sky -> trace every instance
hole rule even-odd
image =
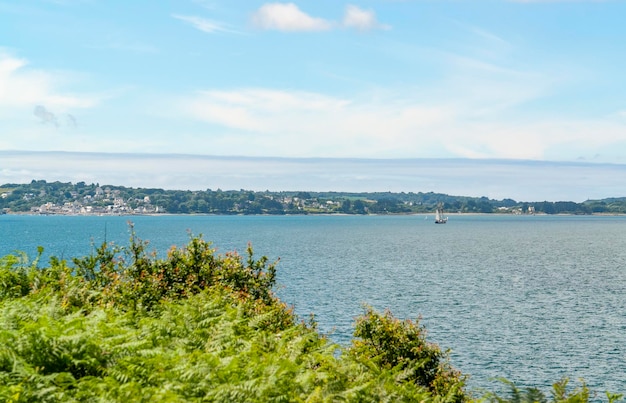
[[[626,1],[620,0],[367,0],[360,1],[312,0],[281,2],[230,0],[123,1],[113,0],[0,0],[0,184],[35,179],[81,181],[81,161],[100,161],[82,173],[98,182],[115,179],[115,184],[141,186],[134,178],[166,188],[280,190],[392,191],[440,191],[444,193],[524,200],[573,200],[625,196],[626,167]],[[193,169],[213,170],[204,176]]]

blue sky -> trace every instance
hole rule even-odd
[[[428,0],[306,1],[285,2],[197,0],[163,1],[65,0],[0,1],[0,150],[109,153],[112,161],[127,154],[229,156],[294,158],[372,159],[391,161],[398,159],[481,161],[482,165],[507,160],[521,167],[517,174],[504,170],[500,180],[514,183],[522,177],[529,161],[589,165],[588,175],[608,180],[602,167],[611,166],[614,184],[603,188],[601,196],[623,196],[624,176],[615,175],[626,161],[626,1],[509,0],[441,1]],[[0,162],[0,183],[34,174],[5,160]],[[476,176],[473,192],[489,196],[493,178]],[[369,190],[392,190],[386,180],[372,178]],[[520,198],[548,198],[531,188]],[[584,198],[574,187],[562,197]],[[545,169],[540,180],[549,182],[551,169]],[[218,188],[202,181],[195,188]],[[404,191],[429,191],[434,189],[411,188]],[[173,179],[163,187],[177,187]],[[241,184],[233,180],[231,189]]]

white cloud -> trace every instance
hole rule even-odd
[[[39,70],[29,69],[27,60],[14,57],[0,52],[0,105],[4,109],[25,107],[33,108],[40,103],[51,108],[66,110],[72,108],[85,108],[94,106],[98,101],[95,97],[91,96],[71,94],[57,89],[59,85],[67,80],[66,76],[52,74]]]
[[[355,29],[362,31],[366,31],[376,29],[388,29],[391,28],[387,25],[380,24],[377,20],[374,12],[370,10],[365,10],[353,5],[347,5],[345,15],[343,21],[343,26]]]
[[[319,18],[312,17],[302,11],[293,3],[267,3],[253,14],[252,21],[255,26],[262,29],[284,31],[322,31],[331,29],[332,25],[329,21]]]
[[[252,21],[255,26],[262,29],[284,31],[324,31],[340,27],[362,31],[366,31],[376,29],[389,29],[390,26],[379,23],[374,12],[370,10],[365,10],[353,5],[347,5],[343,20],[340,23],[310,16],[302,11],[293,3],[267,3],[254,13]]]
[[[214,21],[200,17],[194,16],[189,16],[173,14],[172,17],[179,20],[183,21],[189,24],[195,28],[206,33],[215,33],[219,32],[228,33],[238,33],[237,31],[229,29],[224,27],[224,25]]]

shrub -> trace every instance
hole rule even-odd
[[[217,286],[229,289],[244,299],[266,304],[271,304],[276,301],[272,291],[276,278],[276,263],[269,264],[265,256],[255,261],[252,246],[248,246],[246,259],[236,253],[217,255],[210,242],[205,241],[200,237],[191,236],[188,244],[183,248],[171,247],[166,259],[158,259],[155,253],[149,254],[146,251],[148,243],[138,239],[133,230],[129,246],[120,248],[103,243],[91,256],[73,259],[76,269],[76,273],[89,283],[92,289],[97,289],[102,292],[101,303],[134,310],[140,309],[149,311],[157,307],[161,300],[176,300],[194,295],[206,289]]]
[[[357,360],[374,362],[384,368],[398,370],[404,373],[405,378],[439,396],[445,396],[451,401],[459,402],[469,399],[463,388],[465,377],[451,367],[447,359],[447,352],[442,352],[438,345],[426,341],[426,330],[416,321],[406,320],[402,321],[396,318],[388,311],[383,314],[378,313],[370,307],[366,307],[365,313],[357,319],[352,346],[349,351]]]

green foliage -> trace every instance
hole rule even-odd
[[[0,401],[10,401],[187,401],[259,402],[276,401],[395,401],[432,400],[427,392],[410,384],[398,382],[391,371],[372,372],[367,366],[335,358],[336,347],[304,324],[293,324],[289,327],[267,326],[273,323],[282,324],[284,313],[280,305],[266,305],[252,317],[239,294],[234,295],[225,289],[215,288],[177,301],[162,301],[159,316],[146,315],[105,307],[68,314],[56,298],[43,303],[34,296],[4,300],[0,311]]]
[[[375,370],[368,364],[338,356],[338,347],[316,332],[315,325],[299,322],[291,310],[271,293],[276,280],[275,264],[269,264],[266,256],[256,260],[250,245],[244,258],[233,252],[217,256],[211,244],[193,236],[185,248],[171,248],[165,260],[146,252],[147,243],[137,239],[133,231],[128,247],[103,244],[90,256],[73,259],[74,267],[70,268],[66,262],[52,257],[49,267],[39,268],[20,254],[2,259],[0,310],[0,402],[43,401],[235,401],[257,402],[278,401],[397,401],[432,400],[429,391],[403,379],[393,370]]]
[[[409,320],[402,321],[396,318],[388,311],[383,314],[375,312],[371,307],[367,307],[364,315],[357,319],[353,342],[350,352],[357,360],[374,362],[384,368],[400,370],[404,372],[406,378],[418,385],[426,388],[434,394],[448,397],[453,401],[463,401],[469,399],[463,389],[465,379],[459,372],[452,369],[447,360],[447,352],[442,352],[438,346],[427,341],[425,329],[416,322]]]
[[[150,254],[146,251],[148,243],[138,239],[132,230],[130,246],[121,248],[113,247],[105,243],[98,248],[93,255],[82,258],[75,258],[76,273],[101,293],[101,302],[108,305],[115,305],[123,309],[135,309],[152,310],[163,300],[176,300],[194,295],[206,289],[217,286],[228,289],[245,300],[266,304],[274,303],[272,291],[276,278],[276,263],[269,264],[265,256],[255,261],[252,247],[248,246],[246,259],[236,253],[228,253],[222,256],[216,255],[213,246],[199,237],[191,237],[187,246],[183,248],[174,247],[168,251],[167,259],[157,259],[155,253]]]
[[[164,260],[146,252],[147,245],[132,233],[129,247],[102,244],[90,256],[73,259],[74,267],[53,257],[48,267],[38,268],[38,259],[30,263],[23,254],[15,254],[0,259],[0,402],[177,402],[200,401],[223,402],[458,402],[472,399],[464,390],[465,377],[449,365],[446,353],[425,339],[425,330],[416,322],[396,320],[389,312],[381,315],[369,308],[357,322],[352,347],[343,350],[318,333],[314,322],[303,323],[271,292],[276,280],[275,264],[269,264],[266,256],[255,260],[251,246],[244,258],[233,252],[217,256],[211,244],[194,236],[184,248],[172,248]],[[567,382],[554,384],[553,402],[588,402],[591,395],[585,385],[571,392],[566,390]],[[487,394],[483,400],[492,402],[547,401],[538,390],[519,391],[512,385],[512,399]],[[608,394],[609,403],[622,397]]]
[[[37,266],[40,258],[44,250],[41,246],[38,249],[38,257],[31,263],[28,262],[28,258],[25,253],[17,252],[12,255],[8,255],[0,258],[0,300],[7,298],[14,298],[23,296],[28,294],[33,286],[36,287],[38,283],[36,280],[39,273]]]
[[[512,382],[503,378],[498,379],[508,387],[508,396],[504,397],[492,392],[485,393],[484,400],[491,403],[585,403],[596,399],[584,382],[581,381],[581,385],[573,390],[568,389],[569,380],[565,378],[553,384],[550,400],[541,390],[532,387],[520,389]],[[622,395],[607,392],[606,395],[608,403],[618,402],[622,399]]]

